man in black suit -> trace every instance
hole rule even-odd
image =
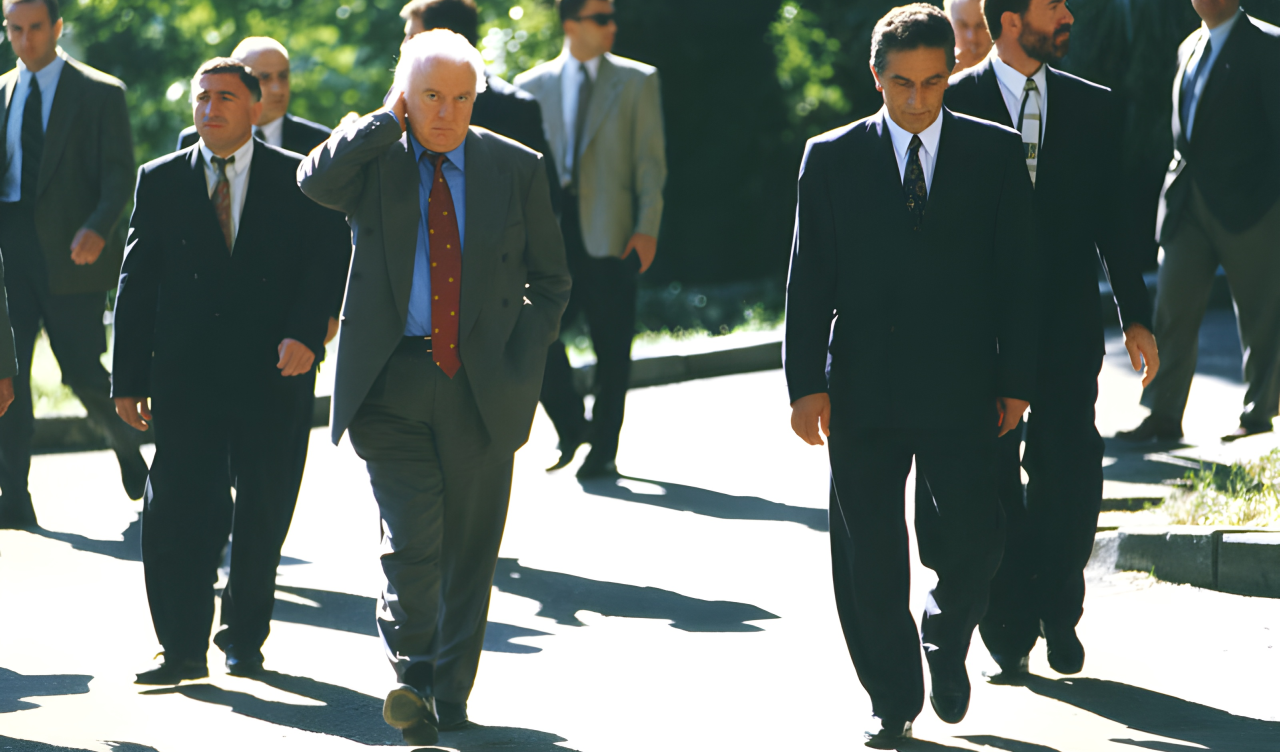
[[[225,652],[228,672],[244,676],[260,672],[274,600],[275,574],[296,501],[302,469],[296,460],[308,440],[316,361],[322,351],[329,309],[332,268],[348,238],[333,233],[324,211],[299,192],[295,174],[301,157],[252,138],[251,127],[261,107],[259,82],[240,61],[219,57],[203,64],[192,82],[194,116],[201,139],[196,145],[151,162],[140,170],[127,252],[122,266],[116,306],[113,379],[117,412],[128,424],[143,430],[155,414],[156,449],[143,516],[143,562],[152,620],[165,657],[160,667],[138,674],[138,684],[170,684],[207,676],[206,657],[218,564],[229,533],[233,533],[230,577],[222,596],[221,627],[213,641]]]
[[[473,106],[471,123],[510,138],[542,154],[548,173],[553,208],[559,216],[562,190],[557,177],[556,166],[546,139],[540,105],[532,95],[486,70],[485,75],[486,89],[478,94]],[[437,28],[447,29],[463,36],[475,47],[478,43],[478,10],[473,0],[412,0],[399,11],[405,22],[406,41],[422,31]]]
[[[872,70],[886,105],[878,114],[810,140],[802,165],[787,298],[785,361],[794,432],[811,445],[829,439],[832,568],[838,611],[853,662],[880,724],[867,732],[867,745],[889,749],[911,735],[911,724],[922,708],[924,688],[919,652],[923,641],[932,677],[931,703],[942,721],[957,723],[967,712],[970,689],[964,664],[973,630],[985,611],[990,580],[999,565],[1004,529],[995,481],[996,438],[1019,424],[1035,383],[1035,232],[1032,217],[1032,188],[1017,135],[1004,127],[952,113],[942,106],[948,77],[954,65],[954,31],[940,8],[920,3],[891,10],[872,31]],[[942,525],[917,530],[921,561],[939,574],[918,635],[908,607],[909,549],[904,519],[904,486],[914,459],[930,487]]]
[[[6,33],[19,62],[0,78],[0,135],[5,166],[0,172],[0,248],[3,252],[5,286],[18,366],[13,406],[0,420],[0,527],[23,527],[38,523],[27,485],[35,426],[29,374],[37,337],[43,327],[60,368],[63,382],[75,392],[93,422],[106,433],[116,453],[125,490],[131,499],[142,498],[148,468],[139,451],[140,437],[117,420],[110,397],[110,377],[100,361],[107,344],[103,323],[107,291],[114,286],[123,248],[119,224],[133,186],[133,147],[123,82],[71,58],[57,45],[63,25],[57,0],[5,0]],[[7,361],[7,343],[0,343],[1,358]]]
[[[1276,251],[1280,229],[1280,29],[1243,13],[1237,0],[1191,0],[1204,23],[1180,45],[1173,91],[1173,153],[1158,206],[1157,239],[1162,248],[1155,307],[1155,327],[1166,365],[1143,393],[1142,401],[1152,412],[1139,427],[1116,436],[1132,440],[1175,439],[1182,436],[1182,419],[1196,366],[1199,331],[1218,265],[1225,271],[1236,309],[1247,385],[1239,428],[1222,438],[1227,441],[1272,430],[1272,421],[1280,409],[1280,254]]]
[[[1000,497],[1007,523],[1005,555],[992,585],[989,609],[980,626],[984,642],[1006,674],[1026,673],[1028,654],[1043,630],[1052,667],[1061,674],[1079,672],[1085,656],[1074,630],[1083,610],[1085,566],[1091,554],[1103,489],[1103,442],[1095,426],[1095,405],[1105,344],[1095,266],[1100,252],[1119,310],[1127,348],[1136,371],[1146,362],[1145,384],[1156,374],[1159,363],[1151,328],[1151,309],[1133,239],[1124,236],[1120,180],[1123,115],[1120,101],[1107,89],[1049,67],[1066,55],[1073,17],[1063,0],[986,0],[984,8],[996,47],[984,61],[952,78],[944,100],[949,110],[1009,126],[1022,133],[1027,166],[1034,183],[1042,279],[1037,288],[1044,310],[1037,325],[1040,341],[1032,415],[1025,427],[1025,456],[1021,451],[1023,431],[1013,431],[998,441]],[[924,483],[917,483],[918,525],[940,524]],[[1024,496],[1022,466],[1029,478]]]

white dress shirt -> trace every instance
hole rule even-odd
[[[562,184],[566,185],[571,181],[576,154],[575,131],[577,115],[579,89],[581,85],[580,72],[583,65],[593,83],[597,80],[601,60],[600,55],[584,62],[569,54],[562,69],[561,79],[562,113],[565,134],[564,157],[561,173]]]
[[[50,115],[61,73],[65,65],[66,55],[59,46],[55,59],[34,75],[19,58],[17,63],[18,81],[11,96],[6,135],[6,155],[8,167],[0,185],[0,202],[18,202],[21,197],[21,171],[22,167],[21,132],[26,101],[31,87],[30,83],[33,76],[38,80],[41,94],[43,128],[47,132]]]
[[[232,155],[233,161],[227,164],[226,173],[230,186],[231,220],[232,226],[232,242],[234,246],[246,196],[249,174],[253,153],[254,140],[251,138]],[[217,169],[213,164],[212,160],[215,156],[201,138],[199,142],[199,149],[203,158],[208,194],[211,200],[219,178]]]
[[[1196,76],[1194,88],[1189,92],[1189,115],[1183,129],[1187,138],[1190,138],[1194,125],[1196,112],[1200,98],[1206,86],[1214,64],[1238,20],[1245,12],[1240,8],[1233,17],[1212,29],[1202,23],[1202,40],[1198,45],[1200,50],[1193,54],[1199,59],[1195,68],[1189,68],[1184,72],[1184,76]],[[1212,42],[1207,59],[1203,54],[1206,38]],[[1202,69],[1206,72],[1202,77],[1198,75]]]
[[[268,144],[279,148],[283,148],[283,133],[284,115],[265,125],[255,126],[255,135],[260,138]]]
[[[919,155],[926,182],[926,188],[931,191],[932,182],[942,127],[941,111],[934,122],[918,134],[922,143]],[[898,166],[900,182],[904,179],[905,171],[909,155],[909,149],[913,134],[900,127],[888,113],[886,109],[882,108],[883,117],[888,126]]]
[[[993,68],[996,74],[1000,90],[1009,113],[1013,128],[1018,130],[1018,122],[1025,90],[1025,85],[1028,78],[1001,60],[993,46],[990,56]],[[1030,78],[1035,81],[1039,95],[1041,131],[1039,145],[1043,148],[1045,128],[1047,121],[1047,64],[1041,64],[1039,68]]]

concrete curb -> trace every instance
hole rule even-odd
[[[1099,530],[1088,567],[1093,572],[1145,571],[1162,580],[1241,595],[1280,598],[1280,530],[1172,526],[1165,528],[1140,528]]]

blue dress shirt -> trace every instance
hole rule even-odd
[[[427,155],[434,154],[420,144],[410,131],[409,137],[419,168],[419,182],[420,220],[406,326],[404,332],[406,336],[426,337],[432,333],[431,304],[430,255],[428,225],[428,201],[433,185],[434,167]],[[459,234],[460,254],[465,248],[466,207],[465,188],[465,139],[463,144],[445,154],[446,159],[442,172],[453,201]]]
[[[1239,9],[1236,14],[1229,20],[1212,29],[1206,29],[1212,43],[1207,58],[1203,53],[1203,45],[1201,45],[1200,58],[1193,71],[1190,66],[1183,76],[1193,76],[1190,90],[1188,94],[1189,102],[1187,108],[1188,115],[1184,130],[1188,141],[1191,136],[1199,100],[1205,89],[1214,64],[1226,43],[1232,30],[1244,11]]]
[[[38,80],[41,94],[43,128],[47,131],[50,114],[61,73],[65,65],[63,53],[59,47],[57,55],[51,63],[33,74],[20,59],[17,63],[18,80],[11,98],[7,124],[6,157],[7,168],[0,186],[0,202],[18,202],[21,197],[21,170],[22,166],[21,131],[26,100],[30,90],[30,82],[33,76]]]

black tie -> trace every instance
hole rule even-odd
[[[583,139],[592,91],[592,82],[585,64],[579,63],[581,78],[575,115],[574,134],[574,153],[572,161],[572,184],[576,189],[578,182],[580,157],[584,149]]]
[[[31,78],[29,91],[24,106],[24,111],[21,129],[21,149],[22,157],[20,183],[20,199],[25,202],[34,201],[37,188],[43,151],[44,138],[42,97],[37,77],[33,74]]]
[[[1198,82],[1208,74],[1207,65],[1212,49],[1212,38],[1207,41],[1195,63],[1194,71],[1189,64],[1183,76],[1182,89],[1180,95],[1180,122],[1184,137],[1190,138],[1190,125],[1194,113],[1192,107]]]
[[[918,135],[913,135],[909,147],[907,164],[904,172],[903,185],[907,208],[912,218],[913,229],[919,230],[923,227],[924,214],[928,196],[927,185],[919,153],[922,146],[922,142]]]

